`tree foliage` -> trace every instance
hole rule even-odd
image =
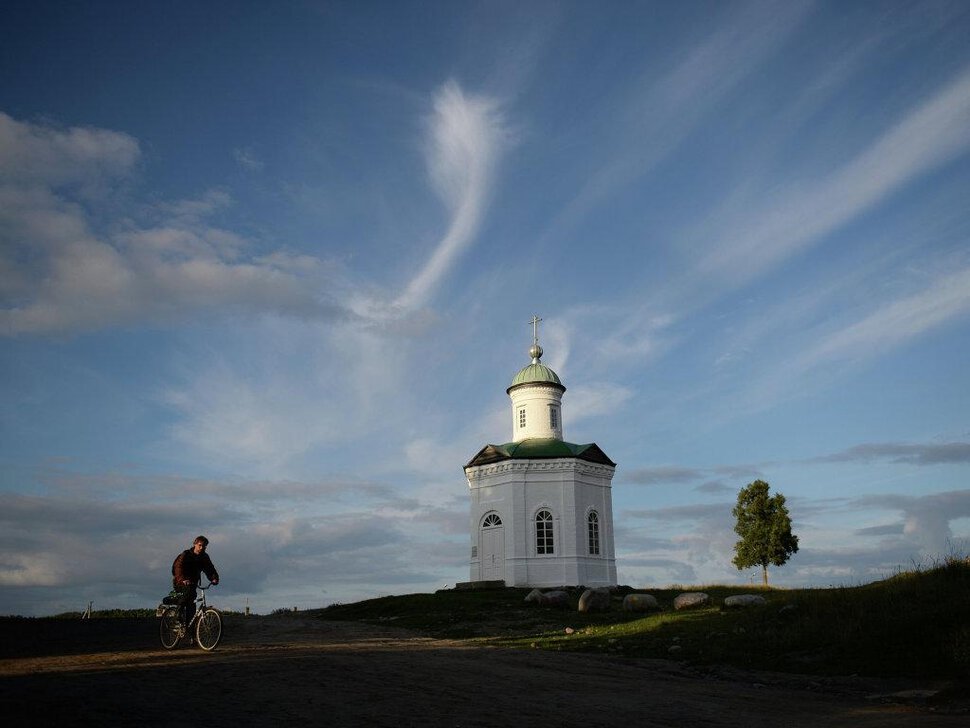
[[[791,533],[791,518],[785,505],[785,497],[779,493],[769,497],[769,484],[761,480],[756,480],[740,490],[733,514],[736,519],[735,531],[741,538],[735,545],[735,556],[732,561],[739,570],[755,566],[762,566],[764,585],[768,584],[767,569],[769,564],[780,566],[787,562],[791,555],[798,551],[798,537]]]

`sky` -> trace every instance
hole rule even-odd
[[[612,487],[618,581],[638,588],[759,581],[760,571],[733,567],[733,508],[739,489],[759,478],[786,497],[800,551],[768,577],[781,587],[859,585],[970,550],[970,9],[966,2],[182,2],[11,2],[0,8],[0,614],[44,615],[73,610],[154,606],[169,587],[171,561],[202,532],[222,577],[215,603],[233,609],[313,608],[381,595],[431,591],[469,579],[469,496],[462,468],[483,445],[512,440],[508,385],[528,359],[535,313],[546,363],[562,377],[564,439],[597,444],[618,464]]]

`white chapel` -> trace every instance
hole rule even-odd
[[[507,392],[511,400],[512,440],[502,445],[487,444],[464,467],[471,500],[470,519],[471,543],[470,582],[504,582],[506,586],[552,587],[557,586],[608,586],[616,584],[611,485],[616,465],[595,443],[578,445],[563,440],[561,401],[566,389],[555,372],[540,362],[543,352],[538,341],[538,317],[534,316],[531,361],[514,376]]]

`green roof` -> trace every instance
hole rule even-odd
[[[524,367],[514,376],[511,384],[507,391],[518,386],[528,384],[550,384],[565,391],[565,387],[562,384],[557,374],[550,368],[538,362],[534,362]]]
[[[616,464],[594,443],[575,444],[552,438],[530,438],[521,441],[499,445],[490,444],[481,449],[465,467],[469,467],[516,459],[534,459],[577,458],[590,462],[613,466]]]

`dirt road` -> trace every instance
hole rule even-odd
[[[168,653],[159,647],[155,620],[0,620],[0,714],[7,725],[269,726],[294,722],[333,726],[666,726],[965,726],[967,713],[871,697],[905,687],[856,679],[839,681],[715,670],[698,671],[673,662],[480,647],[465,643],[420,638],[402,631],[295,617],[229,618],[223,644],[211,654],[187,646]]]

